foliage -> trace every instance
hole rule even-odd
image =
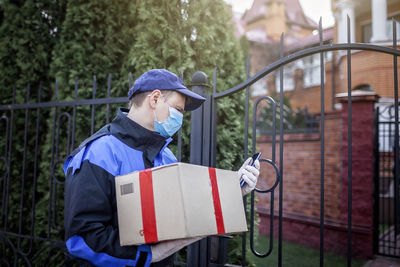
[[[245,80],[245,73],[243,56],[240,46],[234,36],[231,21],[231,16],[224,2],[207,0],[201,1],[174,1],[174,5],[169,1],[152,0],[139,3],[138,7],[139,13],[136,29],[136,40],[130,51],[127,60],[124,64],[123,73],[132,72],[135,78],[145,71],[152,68],[167,68],[177,73],[182,72],[186,84],[190,84],[191,80],[187,78],[196,71],[200,70],[206,73],[208,77],[212,77],[214,68],[217,68],[217,91],[224,91]],[[218,101],[217,152],[216,157],[217,167],[234,170],[238,169],[243,161],[244,139],[244,110],[245,104],[244,91]],[[190,134],[189,114],[185,114],[185,121],[182,133],[182,161],[188,161],[190,152],[189,144]],[[234,263],[238,263],[239,254],[235,254]],[[240,237],[236,237],[234,242],[240,243]]]
[[[10,103],[13,85],[16,87],[16,102],[23,102],[25,99],[25,90],[28,84],[33,88],[37,89],[40,81],[47,82],[49,77],[49,66],[51,59],[51,52],[58,38],[58,34],[56,30],[63,15],[63,1],[56,1],[47,0],[43,1],[2,1],[1,8],[4,12],[2,18],[0,28],[0,92],[2,96],[0,103]],[[44,94],[41,99],[45,99],[49,94]]]
[[[242,50],[244,56],[245,55],[249,55],[250,51],[250,43],[247,38],[246,35],[243,35],[239,40],[240,46]]]
[[[291,106],[289,99],[285,95],[283,98],[283,116],[282,114],[283,122],[283,128],[284,132],[295,132],[314,131],[319,129],[319,125],[318,121],[316,117],[308,114],[307,108],[294,110]],[[279,94],[272,92],[271,97],[277,101],[275,114],[271,104],[264,106],[259,113],[258,118],[256,123],[258,134],[271,134],[273,130],[273,119],[275,116],[275,121],[276,129],[279,129],[280,121],[280,109]]]
[[[229,9],[222,0],[185,1],[151,0],[146,1],[112,0],[85,1],[81,0],[46,1],[0,1],[0,87],[3,104],[11,102],[11,88],[16,85],[16,103],[25,102],[25,88],[28,83],[36,90],[31,93],[34,102],[37,98],[36,89],[43,80],[42,101],[75,99],[75,80],[79,79],[78,99],[87,99],[93,96],[93,76],[96,75],[96,97],[107,97],[108,72],[112,74],[111,96],[116,97],[126,96],[128,89],[128,73],[132,73],[133,79],[151,68],[167,68],[176,73],[182,72],[186,85],[191,83],[190,77],[196,70],[201,70],[211,78],[215,67],[217,71],[216,89],[219,93],[245,80],[244,63],[242,49],[234,36]],[[36,189],[31,182],[25,184],[26,189],[36,194],[35,218],[38,223],[33,231],[36,236],[62,238],[63,160],[74,147],[91,133],[91,106],[76,107],[76,125],[74,134],[70,136],[66,132],[73,122],[64,112],[73,113],[73,107],[60,107],[44,111],[39,126],[39,160]],[[236,170],[243,163],[245,99],[243,91],[218,100],[217,157],[217,167]],[[13,166],[11,177],[21,177],[21,161],[24,157],[34,159],[35,138],[27,138],[27,146],[23,146],[25,124],[28,129],[28,137],[33,136],[37,116],[34,110],[28,112],[28,125],[24,121],[25,110],[17,111],[13,141]],[[183,129],[183,161],[189,161],[190,114],[185,114],[186,122]],[[14,210],[8,221],[16,222],[20,218],[19,209],[20,194],[10,194],[10,209]],[[106,123],[106,107],[96,105],[94,132]],[[31,212],[29,204],[33,197],[32,193],[24,199],[23,212]],[[13,182],[13,192],[18,192],[22,187],[22,181]],[[33,160],[27,162],[26,172],[31,172],[35,167]],[[232,248],[234,261],[238,263],[236,250]],[[55,89],[54,79],[57,79],[57,95]],[[30,225],[29,219],[22,225]],[[117,109],[112,105],[111,113]],[[24,228],[21,233],[29,234]],[[50,176],[54,182],[49,184]],[[52,262],[59,256],[54,256]],[[39,260],[37,264],[44,264]]]
[[[5,0],[0,2],[1,8],[0,23],[0,95],[1,93],[0,104],[11,104],[13,88],[15,88],[15,103],[26,103],[28,96],[31,102],[38,101],[38,90],[41,80],[43,87],[41,98],[42,102],[48,100],[51,93],[48,89],[49,83],[49,67],[51,59],[51,53],[58,38],[58,34],[56,30],[63,18],[65,1],[61,0],[56,2],[51,0],[37,1],[9,1]],[[35,139],[37,117],[36,111],[17,110],[13,113],[5,111],[0,114],[3,118],[2,133],[0,141],[3,156],[7,150],[5,142],[7,133],[13,144],[10,158],[1,162],[0,170],[4,178],[11,177],[8,187],[9,197],[2,202],[2,211],[1,226],[11,232],[27,235],[42,233],[46,233],[45,227],[41,220],[33,224],[32,218],[36,209],[32,204],[33,197],[39,201],[43,198],[43,191],[34,187],[35,181],[42,180],[48,182],[48,177],[39,178],[40,174],[35,169],[38,163],[35,159],[34,148],[38,146],[38,154],[41,155],[44,139]],[[34,250],[37,250],[38,244],[24,239],[19,244],[26,252],[32,244]],[[46,125],[39,122],[37,132],[40,137],[47,131]],[[6,184],[4,179],[1,185],[1,191],[5,193]],[[4,170],[9,161],[9,174]],[[36,212],[36,214],[45,213],[47,209]],[[10,256],[11,251],[7,249],[5,253]],[[27,87],[31,87],[30,94],[27,93]],[[46,112],[43,113],[41,118],[46,117]],[[14,119],[10,125],[12,115]],[[8,132],[3,130],[8,128]]]
[[[59,99],[71,100],[74,95],[74,87],[75,79],[79,78],[80,89],[79,92],[79,97],[88,98],[92,97],[92,86],[93,76],[96,75],[97,83],[101,85],[106,84],[108,72],[114,75],[119,74],[126,53],[134,40],[134,29],[137,9],[135,8],[134,1],[113,1],[105,0],[95,1],[69,0],[67,6],[65,19],[63,22],[60,40],[53,51],[53,60],[51,66],[51,74],[58,79],[59,83],[62,87],[59,92]],[[105,90],[97,90],[97,97],[103,97],[106,95]],[[120,90],[118,93],[126,95],[125,91]],[[117,76],[114,80],[119,80]],[[126,80],[127,76],[122,78]]]

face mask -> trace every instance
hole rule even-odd
[[[157,117],[154,121],[154,128],[156,132],[165,137],[170,137],[180,129],[182,125],[183,118],[183,114],[174,108],[173,107],[169,107],[170,116],[164,121],[160,123],[157,119]]]

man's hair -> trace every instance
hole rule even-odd
[[[151,91],[146,91],[144,92],[139,92],[133,95],[130,100],[129,103],[129,108],[131,108],[133,106],[138,107],[142,106],[143,103],[145,98],[150,94],[151,94]],[[163,97],[164,95],[165,100],[175,91],[173,90],[160,90],[162,95]]]

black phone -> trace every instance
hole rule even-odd
[[[252,156],[252,160],[250,165],[254,166],[255,161],[259,159],[261,155],[261,153],[259,152],[257,153],[256,153]]]

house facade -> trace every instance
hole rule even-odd
[[[395,20],[397,30],[396,32],[398,42],[400,39],[400,1],[396,0],[332,0],[332,9],[335,15],[335,37],[334,41],[338,43],[347,43],[347,15],[350,19],[351,42],[366,43],[389,47],[393,47],[393,20]],[[352,51],[351,57],[352,71],[352,90],[359,89],[374,92],[380,96],[379,101],[376,106],[380,109],[380,121],[388,120],[393,115],[389,108],[394,104],[394,91],[393,56],[369,51]],[[335,92],[339,93],[347,91],[347,57],[345,53],[337,52],[334,65],[337,70],[335,77]],[[391,151],[393,140],[388,140],[388,143],[381,140],[384,145],[380,147],[380,151]],[[400,62],[396,67],[399,68]]]
[[[343,100],[336,96],[348,91],[347,51],[324,52],[323,62],[324,66],[325,118],[325,225],[327,230],[326,249],[331,251],[345,253],[344,239],[347,227],[346,213],[347,201],[345,192],[347,187],[344,169],[348,166],[345,157],[347,150],[343,138],[347,135]],[[318,247],[318,234],[320,214],[320,145],[321,139],[320,132],[308,134],[284,134],[284,170],[285,184],[283,198],[283,209],[284,239]],[[279,59],[279,44],[281,33],[285,33],[284,37],[284,54],[289,55],[320,44],[316,23],[306,17],[297,0],[255,0],[252,7],[240,17],[236,16],[236,25],[240,20],[241,34],[237,37],[246,36],[250,45],[249,52],[252,76]],[[350,42],[365,43],[389,47],[393,47],[393,19],[400,21],[400,0],[331,0],[331,7],[336,20],[334,26],[323,30],[323,43],[347,43],[348,27],[350,28]],[[393,69],[400,66],[393,66],[393,55],[374,52],[352,50],[351,55],[351,89],[355,94],[378,95],[375,106],[380,108],[379,121],[389,120],[393,113],[389,108],[394,102],[394,86]],[[283,90],[293,110],[307,108],[309,112],[318,116],[321,112],[321,54],[314,54],[284,66],[283,76]],[[372,217],[373,159],[372,146],[369,142],[368,151],[361,150],[360,161],[368,160],[369,174],[353,174],[353,178],[363,181],[353,186],[364,185],[356,192],[369,192],[365,196],[368,201],[357,201],[357,196],[352,200],[355,206],[360,205],[358,219],[353,223],[357,255],[363,257],[372,257]],[[279,71],[268,75],[251,86],[251,93],[254,100],[261,96],[279,93],[280,83]],[[261,234],[269,234],[270,208],[271,198],[259,195],[257,210],[261,220],[260,229]],[[257,149],[262,152],[264,158],[271,158],[272,142],[268,136],[259,136],[257,140]],[[259,186],[263,189],[273,185],[274,172],[266,168],[261,176]],[[393,153],[393,140],[381,136],[379,151]],[[359,128],[365,127],[363,111],[353,115],[359,118]],[[400,40],[400,25],[397,21],[397,39]],[[368,129],[372,134],[373,119]],[[278,197],[275,193],[275,206],[278,202]],[[347,16],[351,21],[347,26]],[[359,140],[355,136],[353,143]],[[369,219],[365,220],[367,214]]]

